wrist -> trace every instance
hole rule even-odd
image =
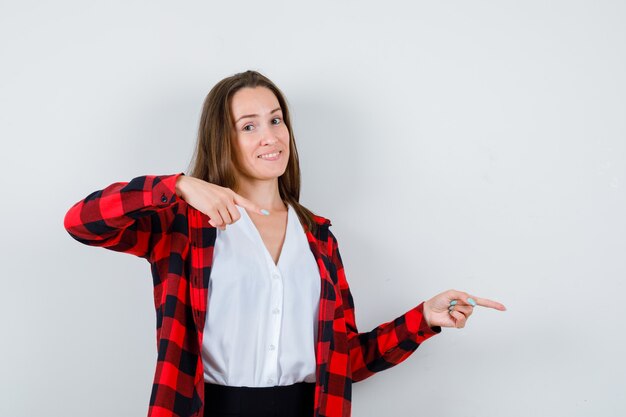
[[[185,177],[185,175],[180,175],[177,179],[175,185],[175,191],[176,195],[180,198],[182,198],[183,194],[182,187],[184,186],[182,185]]]
[[[429,301],[425,301],[423,306],[423,310],[422,311],[424,320],[429,327],[432,327],[430,323],[430,308],[428,302]]]

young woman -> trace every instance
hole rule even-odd
[[[349,417],[351,413],[351,384],[403,362],[427,339],[441,332],[441,326],[462,328],[476,305],[504,310],[503,304],[455,290],[446,291],[420,304],[395,319],[361,334],[356,327],[354,304],[330,220],[315,214],[299,203],[300,187],[299,161],[287,103],[281,91],[268,78],[255,71],[246,71],[221,80],[207,95],[202,113],[191,174],[143,175],[126,182],[117,182],[94,192],[69,208],[63,223],[70,235],[81,243],[140,256],[151,264],[157,320],[157,363],[147,416],[214,417],[220,416]]]

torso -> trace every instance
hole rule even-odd
[[[285,211],[279,211],[273,210],[269,216],[255,213],[247,212],[252,221],[256,227],[263,241],[275,264],[277,264],[280,256],[286,233],[288,209],[283,210]]]

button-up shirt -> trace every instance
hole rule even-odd
[[[315,342],[317,338],[317,322],[320,297],[320,278],[317,264],[295,210],[292,206],[288,205],[286,231],[277,265],[266,247],[258,230],[245,209],[236,205],[241,215],[239,220],[227,226],[224,231],[217,229],[213,258],[213,267],[209,281],[207,313],[204,329],[202,352],[205,381],[222,385],[255,387],[293,384],[297,382],[315,382],[316,361],[315,356]]]
[[[210,218],[177,196],[175,185],[181,173],[165,175],[143,175],[126,182],[117,182],[93,192],[70,207],[64,218],[64,227],[72,238],[84,244],[135,255],[149,261],[153,280],[156,321],[157,359],[147,417],[202,417],[205,403],[203,362],[201,355],[208,301],[208,285],[211,274],[217,229],[208,223]],[[306,238],[319,270],[320,284],[319,314],[316,325],[318,332],[315,344],[316,376],[313,417],[351,417],[352,384],[403,362],[426,340],[441,332],[441,326],[430,327],[424,318],[422,302],[394,319],[362,333],[357,329],[354,304],[344,269],[336,238],[330,229],[331,221],[313,213],[314,228],[305,227]]]

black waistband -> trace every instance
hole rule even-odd
[[[279,411],[278,415],[308,415],[313,409],[315,383],[301,382],[289,385],[282,385],[267,387],[228,386],[205,382],[205,416],[216,415],[220,413],[242,413],[242,415],[254,415],[249,413],[255,412],[261,409]]]

